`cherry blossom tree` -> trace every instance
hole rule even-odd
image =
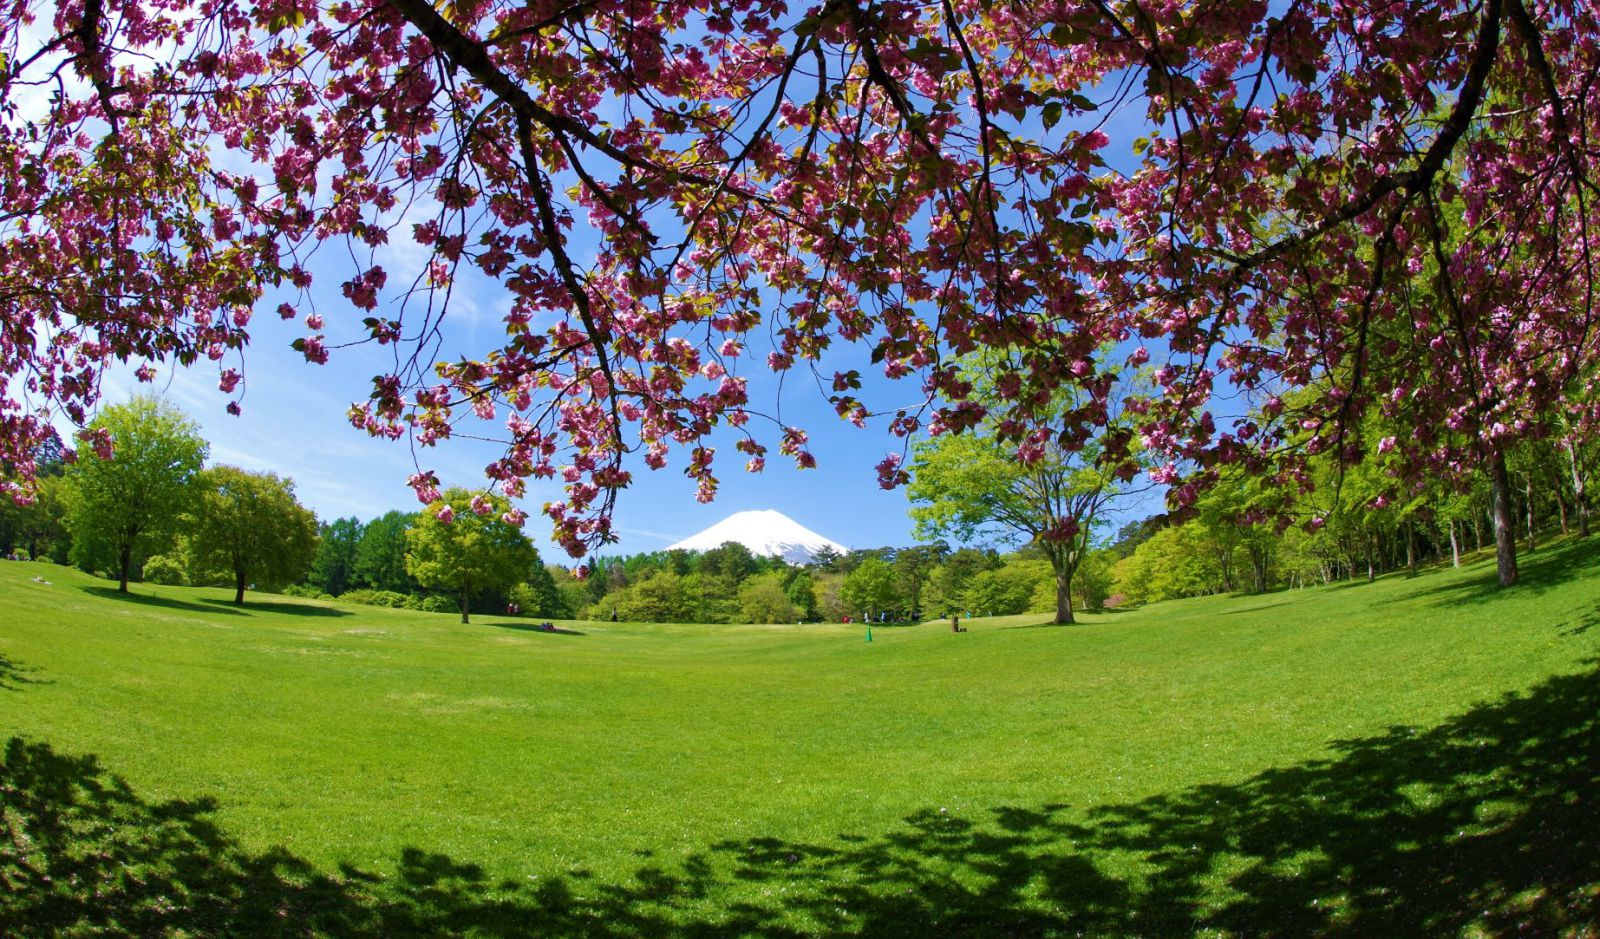
[[[779,0],[461,0],[438,6],[418,0],[22,0],[5,6],[0,37],[0,448],[26,498],[32,449],[54,413],[83,422],[109,365],[215,362],[224,395],[243,391],[238,355],[260,306],[304,323],[296,348],[318,364],[355,339],[394,348],[394,365],[349,412],[356,428],[430,446],[493,421],[506,449],[486,475],[512,498],[533,478],[560,477],[567,497],[544,507],[557,539],[575,554],[611,538],[610,512],[636,452],[655,469],[678,447],[703,499],[714,495],[725,429],[754,471],[776,452],[807,467],[807,435],[749,399],[751,369],[814,372],[847,421],[882,419],[893,436],[963,431],[987,420],[1009,445],[1081,447],[1105,427],[1119,374],[1150,363],[1157,389],[1129,405],[1143,439],[1107,439],[1102,459],[1113,468],[1137,451],[1163,456],[1154,476],[1186,508],[1225,465],[1291,488],[1308,486],[1307,455],[1364,456],[1353,426],[1372,408],[1417,422],[1398,447],[1412,472],[1495,471],[1508,444],[1541,428],[1573,376],[1596,361],[1590,222],[1600,156],[1600,24],[1587,0],[1073,0],[1004,4],[967,0],[830,0],[794,8]],[[506,297],[505,339],[457,361],[439,361],[441,324],[466,279],[491,281]],[[981,348],[1015,350],[995,400],[975,400],[954,359]],[[890,379],[906,379],[918,404],[885,412],[847,360],[856,348]],[[348,259],[335,303],[313,286],[316,248],[333,242]],[[388,242],[414,243],[425,257],[415,270],[389,270],[378,256]],[[410,481],[423,502],[438,498],[437,477],[423,466]],[[900,450],[877,467],[885,486],[904,482]],[[1327,393],[1286,409],[1282,392],[1313,384]],[[1078,389],[1067,414],[1052,406],[1062,386]]]

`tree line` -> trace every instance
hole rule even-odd
[[[537,550],[513,521],[514,510],[503,498],[454,488],[440,493],[418,513],[390,513],[363,527],[349,519],[325,526],[295,498],[292,479],[223,465],[205,467],[208,448],[195,423],[170,404],[152,397],[137,397],[126,404],[107,407],[90,426],[78,451],[69,451],[53,435],[29,454],[40,479],[39,495],[29,504],[0,500],[0,552],[10,558],[50,560],[116,579],[119,592],[128,592],[130,581],[234,588],[234,603],[243,604],[248,589],[313,591],[312,583],[333,595],[364,585],[376,593],[400,590],[414,609],[460,610],[463,621],[489,597],[496,604],[540,567]]]
[[[593,559],[587,580],[569,581],[562,588],[566,611],[576,618],[692,623],[788,623],[825,621],[908,622],[952,615],[1000,615],[1054,611],[1058,592],[1051,562],[1040,549],[1031,545],[1007,554],[988,547],[952,547],[944,541],[907,546],[858,549],[840,553],[826,548],[804,565],[754,555],[745,545],[731,541],[705,553],[674,550]],[[1092,561],[1081,567],[1074,599],[1083,608],[1099,608],[1109,587],[1109,566]]]
[[[365,522],[352,516],[322,523],[295,498],[292,479],[230,466],[204,466],[209,451],[194,422],[164,400],[140,397],[105,409],[90,430],[103,431],[115,457],[87,445],[70,452],[53,436],[33,451],[41,487],[31,505],[0,501],[0,552],[9,557],[52,561],[116,579],[123,593],[133,581],[182,586],[229,586],[241,605],[249,589],[435,612],[515,613],[549,618],[700,623],[777,623],[828,620],[903,620],[952,614],[999,615],[1053,609],[1058,596],[1050,560],[1036,546],[1006,555],[987,548],[952,548],[945,542],[839,552],[825,550],[806,566],[758,556],[734,541],[707,552],[661,551],[592,559],[581,580],[570,568],[542,563],[535,547],[511,520],[512,507],[502,498],[450,488],[417,512],[394,510]],[[1081,566],[1079,604],[1098,607],[1109,585],[1103,566]]]
[[[1507,455],[1507,504],[1498,510],[1486,475],[1408,477],[1387,457],[1389,429],[1375,416],[1362,425],[1372,453],[1350,466],[1329,452],[1311,455],[1312,499],[1242,471],[1220,474],[1193,506],[1126,524],[1109,539],[1093,537],[1126,484],[1094,469],[1085,454],[1050,454],[1031,467],[1012,462],[983,431],[919,443],[911,494],[918,533],[1025,537],[1021,549],[953,548],[945,541],[821,554],[805,566],[759,556],[734,541],[707,552],[659,551],[592,559],[582,580],[569,568],[542,562],[504,499],[452,488],[418,512],[391,511],[366,523],[353,517],[321,523],[295,499],[292,480],[229,466],[204,467],[207,447],[190,419],[158,399],[140,398],[105,410],[95,424],[115,446],[116,459],[106,460],[91,444],[70,452],[53,436],[34,451],[41,488],[31,505],[0,502],[0,554],[72,564],[119,581],[233,587],[237,604],[253,589],[437,612],[517,613],[548,618],[698,623],[773,623],[844,620],[903,621],[960,614],[987,615],[1069,611],[1225,592],[1264,592],[1460,561],[1469,552],[1495,547],[1495,528],[1510,517],[1527,551],[1554,532],[1588,535],[1593,507],[1589,478],[1600,449],[1577,434],[1533,436]],[[1031,495],[1046,477],[1061,481],[1049,492],[1095,498],[1065,513]],[[1074,525],[1067,575],[1059,547],[1043,537],[1063,517]]]
[[[292,480],[224,465],[205,467],[208,448],[196,425],[173,406],[152,397],[137,397],[126,404],[106,408],[92,425],[101,446],[86,444],[77,451],[67,450],[56,437],[49,438],[32,454],[43,479],[38,497],[27,506],[8,500],[0,509],[0,548],[6,556],[68,563],[116,579],[119,592],[128,592],[129,581],[223,585],[235,588],[235,602],[243,604],[247,588],[274,589],[300,579],[316,548],[315,516],[295,499]]]
[[[1124,526],[1108,549],[1113,557],[1111,592],[1122,601],[1141,602],[1228,592],[1261,592],[1358,579],[1371,580],[1382,574],[1436,564],[1460,565],[1464,556],[1481,550],[1504,555],[1507,545],[1496,545],[1497,527],[1510,536],[1511,548],[1532,551],[1555,534],[1587,537],[1591,530],[1592,492],[1587,484],[1600,450],[1591,440],[1553,435],[1526,439],[1505,454],[1504,503],[1497,505],[1494,482],[1487,473],[1405,477],[1379,452],[1352,466],[1343,466],[1329,453],[1312,459],[1313,493],[1287,505],[1269,481],[1241,473],[1223,474],[1190,511],[1155,517]],[[1365,428],[1378,450],[1385,434],[1371,419]]]

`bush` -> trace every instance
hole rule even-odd
[[[450,613],[459,612],[459,605],[457,600],[441,595],[430,595],[426,596],[409,598],[417,602],[413,605],[408,602],[408,608],[431,613]]]
[[[343,601],[397,609],[406,608],[408,599],[406,595],[394,591],[362,589],[347,592],[338,598]]]
[[[186,566],[176,559],[163,555],[155,555],[146,560],[143,566],[143,578],[144,582],[162,585],[179,586],[189,586],[189,579]]]
[[[322,600],[329,600],[336,599],[333,595],[323,591],[313,585],[301,584],[284,587],[281,593],[286,596]]]

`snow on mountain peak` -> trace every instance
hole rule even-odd
[[[845,547],[810,530],[775,510],[752,510],[738,512],[697,534],[669,546],[667,550],[710,551],[727,542],[738,542],[758,556],[778,556],[791,563],[807,564],[825,547],[841,554],[848,552]]]

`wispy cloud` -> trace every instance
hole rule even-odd
[[[648,530],[625,527],[618,527],[613,530],[622,535],[629,535],[653,539],[671,543],[683,540],[684,536],[662,533]]]

